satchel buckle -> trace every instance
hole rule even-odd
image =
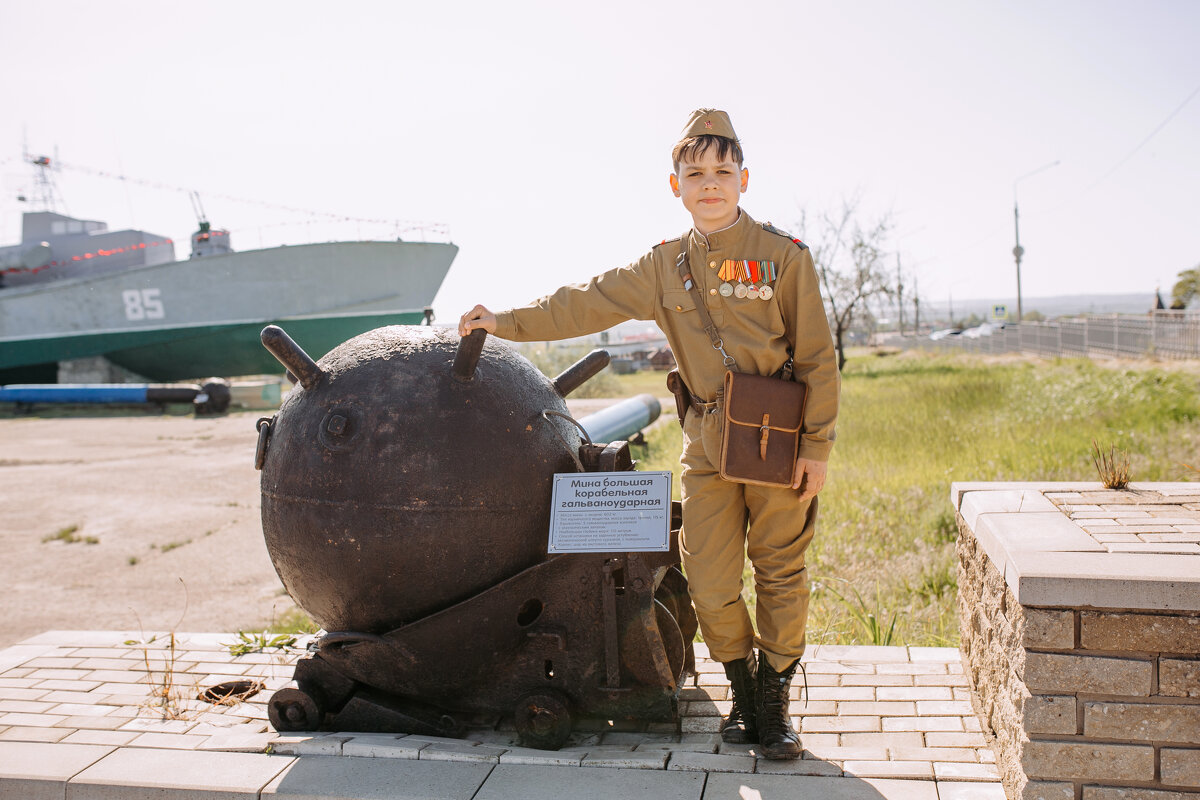
[[[769,413],[764,413],[760,430],[760,458],[765,461],[769,434]]]

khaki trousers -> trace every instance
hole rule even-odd
[[[783,670],[803,654],[810,592],[804,554],[814,534],[818,500],[798,502],[798,490],[734,483],[719,477],[722,415],[689,409],[685,418],[682,480],[683,520],[681,554],[701,632],[713,658],[724,663],[746,657],[755,645],[765,653],[774,670]],[[758,636],[756,641],[746,605],[741,595],[744,560],[747,554],[753,567],[757,603],[756,614]]]

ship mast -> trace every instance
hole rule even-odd
[[[57,152],[53,161],[49,156],[41,155],[35,156],[29,153],[26,146],[23,159],[34,167],[34,186],[31,198],[21,195],[17,199],[24,202],[31,201],[34,206],[34,210],[57,212],[60,205],[66,213],[66,207],[52,174],[57,170]]]

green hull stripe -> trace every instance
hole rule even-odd
[[[378,327],[401,324],[417,324],[423,321],[424,313],[418,311],[318,318],[303,318],[277,322],[248,323],[57,337],[53,339],[6,343],[0,356],[0,368],[55,362],[69,359],[100,356],[153,381],[172,381],[210,376],[229,376],[282,373],[284,368],[263,347],[259,338],[262,328],[269,324],[279,324],[315,360],[347,339]]]

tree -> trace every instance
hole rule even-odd
[[[1171,309],[1185,309],[1195,296],[1200,295],[1200,265],[1180,272],[1172,291],[1173,300]]]
[[[891,225],[889,215],[867,221],[861,219],[858,212],[859,198],[843,200],[840,211],[822,214],[810,231],[806,214],[802,213],[800,223],[801,236],[810,246],[823,293],[830,325],[835,340],[839,371],[843,368],[846,360],[844,343],[848,333],[857,321],[866,321],[869,315],[868,301],[877,296],[888,296],[891,289],[891,279],[883,264],[885,255],[884,244]]]

